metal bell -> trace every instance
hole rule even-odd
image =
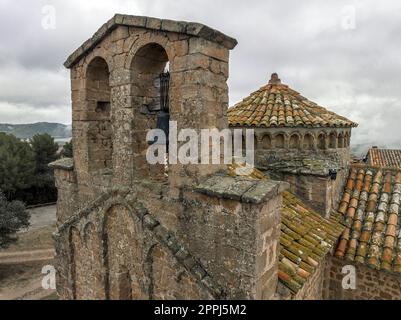
[[[168,148],[169,126],[169,121],[170,117],[169,113],[164,111],[160,111],[157,116],[157,119],[156,128],[161,130],[163,131],[165,135],[164,139],[158,137],[156,141],[148,141],[149,145],[155,144],[158,145],[166,145],[167,149]]]
[[[160,143],[166,143],[166,145],[168,145],[169,127],[169,123],[170,117],[169,113],[162,110],[162,111],[159,112],[157,116],[157,123],[156,127],[161,130],[165,133],[166,141],[160,142]],[[159,143],[159,142],[155,142],[158,143]]]
[[[165,135],[165,139],[159,139],[155,141],[149,141],[148,144],[161,144],[166,145],[168,151],[168,146],[169,140],[168,142],[169,132],[169,123],[170,117],[169,112],[169,98],[168,94],[169,88],[169,82],[170,76],[169,72],[165,72],[160,74],[159,79],[160,77],[160,111],[157,116],[156,128],[162,130]]]

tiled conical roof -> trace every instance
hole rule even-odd
[[[310,101],[281,82],[277,74],[273,73],[269,83],[251,94],[247,98],[228,109],[228,120],[230,126],[253,127],[356,127],[357,124]]]

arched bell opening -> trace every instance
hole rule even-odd
[[[133,147],[135,175],[141,178],[149,178],[165,182],[167,181],[168,173],[168,156],[169,142],[168,144],[170,114],[169,99],[170,78],[169,67],[169,61],[167,53],[163,47],[155,43],[150,43],[140,48],[133,58],[131,66],[132,89],[134,113],[133,136]],[[156,131],[149,131],[153,129],[159,129]],[[149,162],[149,156],[153,159]]]
[[[111,120],[110,122],[111,106],[110,99],[111,89],[109,83],[110,72],[106,61],[100,57],[95,57],[89,64],[86,71],[86,100],[86,107],[87,117],[89,121],[88,138],[88,152],[89,162],[88,166],[90,172],[106,169],[112,169],[112,157],[113,149]]]
[[[274,138],[274,144],[275,148],[279,149],[283,149],[285,146],[285,139],[284,134],[280,133],[281,134],[277,134]]]

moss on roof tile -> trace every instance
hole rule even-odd
[[[279,281],[290,290],[293,294],[297,293],[308,278],[319,266],[326,254],[330,252],[345,227],[338,222],[341,215],[336,214],[330,219],[325,219],[308,207],[297,197],[289,191],[283,191],[283,203],[281,221],[280,246],[279,259]],[[242,171],[237,169],[246,168],[244,164],[236,163],[228,167],[229,174],[233,176]],[[247,170],[253,178],[266,180],[269,178],[257,169]]]

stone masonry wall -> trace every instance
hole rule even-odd
[[[155,204],[153,199],[140,196],[143,191],[124,192],[116,190],[92,203],[61,226],[56,237],[58,282],[59,293],[62,299],[168,299],[209,299],[219,294],[231,298],[269,299],[273,297],[277,284],[277,253],[280,228],[281,192],[276,183],[264,182],[262,186],[253,181],[240,181],[242,188],[235,188],[236,192],[242,192],[245,204],[235,199],[215,197],[189,190],[185,193],[181,210],[176,211],[176,220],[157,218],[152,212],[159,212],[159,217],[170,214]],[[230,177],[225,178],[219,177],[222,181],[230,180],[234,187],[238,181]],[[240,190],[248,190],[251,185],[255,191],[245,193]],[[171,213],[179,207],[177,203],[174,209],[169,209]],[[135,209],[139,202],[143,209]],[[205,191],[205,184],[200,189]],[[123,283],[131,283],[129,287]],[[147,206],[152,209],[149,213]],[[259,203],[252,203],[258,199]]]
[[[355,264],[349,261],[343,260],[332,256],[330,260],[329,285],[325,293],[325,297],[328,299],[343,300],[353,300],[357,299],[366,300],[379,300],[386,299],[401,300],[401,277],[382,271],[372,269],[359,263]],[[346,274],[341,273],[342,269],[344,265],[353,265],[356,269],[356,290],[342,288],[342,280]]]
[[[322,177],[313,175],[295,174],[283,172],[276,172],[272,173],[268,172],[274,179],[285,181],[290,184],[290,190],[308,204],[312,208],[321,213],[324,217],[328,217],[331,210],[336,210],[338,207],[340,198],[348,172],[347,170],[343,169],[338,171],[336,180],[331,180],[330,177]]]
[[[327,216],[331,209],[337,208],[339,199],[347,173],[350,157],[349,145],[351,132],[349,128],[344,129],[326,128],[255,128],[256,143],[255,162],[256,167],[269,173],[273,178],[285,181],[290,183],[292,191],[317,211],[322,212],[322,216]],[[335,169],[337,173],[337,180],[329,180],[329,169]]]
[[[337,210],[338,209],[341,198],[348,175],[348,167],[345,168],[337,171],[337,176],[336,180],[331,180],[330,178],[328,182],[327,195],[328,196],[327,203],[327,207],[331,209]]]
[[[280,192],[275,183],[270,182],[248,193],[249,201],[269,189],[267,199],[259,203],[242,203],[233,199],[208,196],[198,192],[188,190],[184,193],[183,202],[163,197],[167,191],[162,184],[157,188],[153,183],[154,191],[159,190],[159,200],[156,200],[158,192],[154,192],[154,197],[146,197],[148,186],[146,182],[138,182],[136,189],[131,192],[115,191],[116,196],[110,195],[99,199],[77,215],[73,215],[62,225],[56,238],[58,263],[57,267],[59,295],[64,299],[105,299],[144,299],[203,299],[212,297],[196,277],[217,283],[222,288],[226,297],[237,298],[268,299],[273,297],[277,284],[277,255],[280,226],[281,197]],[[163,244],[154,233],[154,222],[145,222],[151,226],[146,229],[144,220],[138,220],[138,213],[132,206],[137,205],[139,198],[146,211],[165,231],[157,231],[167,243]],[[244,191],[255,184],[255,180],[245,184],[241,182]],[[176,257],[189,254],[194,258],[181,260]],[[133,285],[127,288],[122,285],[127,282]],[[235,185],[235,178],[227,178]],[[228,181],[221,177],[218,177],[219,181]],[[176,242],[171,243],[173,236]]]
[[[188,192],[184,193],[184,202],[187,209],[187,218],[181,221],[181,230],[193,230],[190,233],[186,232],[181,235],[189,245],[190,250],[199,256],[211,274],[221,279],[222,283],[226,289],[229,297],[236,299],[271,299],[275,293],[277,285],[278,251],[280,231],[280,214],[282,206],[281,191],[287,186],[273,182],[262,182],[256,183],[239,177],[235,180],[228,177],[215,176],[199,186],[200,191],[206,195]],[[253,203],[246,200],[248,196],[253,198],[259,192],[266,200]]]
[[[288,182],[290,185],[290,190],[295,194],[305,201],[309,206],[322,214],[326,215],[330,209],[327,197],[327,193],[329,178],[325,177],[320,177],[312,175],[307,175],[284,173],[278,173],[270,174],[276,179]]]
[[[298,300],[323,300],[323,295],[325,282],[325,278],[327,274],[328,263],[327,260],[327,256],[321,263],[320,265],[315,271],[308,279],[305,283],[300,291],[298,291],[296,295],[294,295],[293,299]]]
[[[55,184],[58,190],[57,211],[57,224],[59,225],[63,223],[70,215],[78,209],[77,202],[77,186],[76,175],[73,169],[73,159],[62,159],[52,164],[49,166],[54,168]]]
[[[164,227],[143,207],[135,208],[139,203],[136,194],[116,191],[113,193],[105,194],[87,207],[74,215],[58,229],[56,236],[57,265],[57,288],[60,298],[65,299],[193,299],[208,299],[212,298],[209,287],[213,286],[213,282],[199,265],[196,260],[185,251],[185,244],[175,239],[174,233]]]

